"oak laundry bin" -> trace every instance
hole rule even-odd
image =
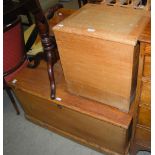
[[[142,10],[112,6],[92,4],[88,4],[83,7],[60,23],[56,25],[53,29],[55,34],[61,61],[68,89],[69,92],[101,102],[114,107],[118,108],[123,111],[128,112],[130,107],[130,104],[133,100],[135,93],[136,84],[137,78],[137,71],[139,48],[139,44],[137,43],[137,39],[142,30],[146,24],[148,15],[146,11]]]

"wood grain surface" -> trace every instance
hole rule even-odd
[[[84,139],[89,142],[89,141],[100,146],[102,146],[108,149],[118,153],[123,154],[128,146],[130,137],[129,138],[130,133],[129,129],[120,128],[119,126],[113,125],[110,123],[103,121],[97,119],[75,111],[67,108],[48,101],[39,97],[34,96],[31,94],[24,92],[20,90],[16,90],[16,94],[19,100],[23,106],[26,114],[54,127],[58,129],[62,130],[82,139]]]
[[[62,26],[60,27],[58,23],[54,28],[53,27],[54,31],[60,31],[87,36],[94,37],[107,40],[119,42],[132,45],[135,45],[139,36],[144,28],[146,23],[148,23],[148,17],[150,16],[150,12],[143,10],[134,9],[118,7],[113,7],[105,5],[91,4],[87,4],[81,8],[73,14],[64,20],[60,23]],[[93,29],[93,32],[92,32],[87,29]]]
[[[138,39],[139,41],[144,42],[145,42],[147,46],[148,44],[146,43],[149,43],[150,46],[151,40],[151,18],[149,18],[149,22],[148,23],[145,27],[145,28],[141,34]],[[149,49],[148,51],[150,51]]]
[[[140,103],[138,104],[143,105],[148,105],[146,106],[151,107],[151,92],[150,94],[151,88],[151,82],[142,82],[141,89]]]
[[[34,70],[27,68],[24,69],[14,78],[18,81],[15,83],[10,83],[25,112],[26,116],[38,124],[43,125],[52,130],[53,129],[59,132],[60,131],[70,138],[77,140],[80,142],[84,142],[86,145],[91,146],[103,152],[104,151],[108,154],[127,154],[130,143],[132,122],[133,107],[128,114],[120,111],[115,108],[90,100],[77,96],[71,94],[66,91],[66,86],[60,63],[58,63],[54,66],[55,76],[57,87],[57,97],[62,100],[51,100],[48,94],[49,90],[50,92],[49,85],[48,76],[46,73],[46,66],[45,62],[41,62],[40,66]]]
[[[129,111],[130,104],[134,97],[135,93],[137,69],[138,61],[137,57],[138,53],[138,46],[134,47],[129,45],[121,44],[116,42],[112,42],[88,37],[60,32],[56,32],[56,35],[59,52],[62,65],[69,92],[71,92],[74,94],[82,96],[104,103],[115,107],[127,112]],[[78,46],[80,45],[80,51]]]
[[[26,118],[32,122],[40,126],[48,129],[54,132],[55,132],[60,135],[64,136],[81,144],[89,147],[96,150],[97,151],[101,152],[108,155],[122,155],[119,153],[117,153],[112,150],[108,150],[110,149],[103,147],[105,146],[100,146],[96,144],[89,141],[87,141],[84,139],[83,139],[71,134],[72,133],[66,132],[64,131],[54,127],[50,125],[35,118],[31,116],[27,115],[25,115]],[[128,154],[129,146],[130,146],[129,144],[124,153],[126,155]]]
[[[138,120],[138,124],[145,126],[147,128],[151,128],[151,111],[150,107],[149,107],[145,105],[141,105],[140,107],[139,105],[139,111]]]
[[[142,126],[138,125],[137,128],[136,134],[137,133],[135,137],[136,141],[136,143],[144,147],[145,148],[146,146],[148,150],[149,149],[151,148],[151,134],[150,129],[143,128]]]
[[[143,75],[145,76],[149,76],[150,78],[151,74],[151,57],[149,56],[145,56],[144,59],[144,68]]]
[[[135,101],[135,111],[136,117],[134,117],[133,128],[132,142],[131,146],[130,151],[132,155],[136,155],[137,152],[141,150],[143,150],[150,151],[151,149],[151,76],[150,66],[151,60],[151,30],[151,22],[149,22],[143,32],[139,38],[140,44],[139,66],[138,76],[138,80],[137,93]]]
[[[83,7],[64,20],[58,24],[53,28],[57,43],[61,61],[65,77],[67,83],[68,91],[74,94],[98,101],[117,108],[123,111],[128,112],[130,107],[130,103],[134,100],[137,77],[139,47],[137,40],[142,30],[145,26],[148,21],[149,12],[142,10],[138,10],[126,9],[119,7],[118,8],[109,6],[90,4],[88,4]]]
[[[127,129],[132,119],[132,111],[134,107],[134,106],[131,107],[129,113],[125,113],[120,111],[116,108],[94,101],[81,97],[72,94],[67,91],[66,85],[60,62],[58,63],[54,66],[54,70],[57,88],[57,97],[61,98],[62,100],[61,102],[56,100],[51,100],[48,94],[50,90],[48,78],[48,76],[46,73],[46,65],[44,61],[41,61],[41,63],[35,70],[27,68],[18,73],[20,74],[14,78],[18,81],[15,84],[11,83],[9,84],[15,89],[19,89],[26,92],[37,96],[49,101],[49,102],[53,102],[59,105],[61,105],[79,112],[84,113],[92,117],[94,117],[100,120],[107,121],[112,124],[115,124],[123,128]]]

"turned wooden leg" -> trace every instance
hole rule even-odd
[[[20,114],[19,110],[14,98],[12,93],[6,82],[4,78],[3,79],[4,87],[9,97],[11,102],[15,109],[18,116]]]
[[[27,3],[27,8],[29,8],[29,9],[32,13],[34,15],[37,28],[38,28],[41,39],[42,44],[43,46],[44,52],[46,56],[47,64],[48,73],[50,82],[51,94],[52,95],[50,95],[53,100],[55,97],[56,90],[55,85],[54,74],[53,70],[53,66],[54,62],[53,64],[52,59],[53,49],[52,40],[49,35],[49,26],[46,19],[44,14],[41,8],[40,4],[38,0],[32,0]]]
[[[39,29],[39,31],[41,38],[42,43],[46,57],[47,61],[47,66],[49,78],[50,81],[51,95],[50,95],[53,100],[55,97],[56,90],[55,85],[54,75],[53,68],[54,63],[52,61],[52,54],[54,54],[53,52],[53,48],[52,41],[49,35],[49,29],[47,21],[43,13],[42,12],[38,12],[40,13],[35,14],[36,24]]]
[[[48,73],[50,81],[51,95],[50,95],[52,99],[55,99],[56,90],[55,85],[54,75],[53,71],[52,58],[52,53],[51,52],[47,52],[47,63],[48,61],[47,65],[48,69]]]

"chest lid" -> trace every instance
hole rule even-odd
[[[95,4],[86,4],[86,5],[58,24],[52,29],[55,31],[60,31],[77,34],[81,35],[86,36],[94,37],[106,40],[114,41],[127,44],[135,45],[140,34],[148,21],[148,17],[150,16],[150,13],[144,10],[140,9],[135,9],[127,8],[116,6],[101,5]]]

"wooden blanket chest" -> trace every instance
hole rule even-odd
[[[34,70],[27,68],[23,69],[15,78],[17,82],[10,83],[16,96],[19,100],[25,112],[26,118],[33,122],[49,129],[60,134],[68,137],[78,142],[86,145],[96,149],[107,154],[123,155],[127,154],[130,144],[130,140],[132,132],[132,121],[133,111],[134,107],[131,108],[129,113],[124,113],[115,108],[90,100],[80,97],[71,94],[66,91],[66,86],[64,78],[60,64],[56,64],[54,70],[57,87],[57,100],[51,100],[49,96],[50,89],[49,84],[48,76],[46,73],[46,62],[41,62],[40,66]]]
[[[139,46],[137,39],[142,30],[147,22],[147,17],[148,15],[146,11],[120,7],[114,7],[105,5],[87,4],[76,12],[58,24],[53,28],[55,34],[66,82],[67,82],[68,91],[75,94],[104,103],[122,110],[123,111],[128,112],[130,107],[130,103],[134,100],[137,77]]]

